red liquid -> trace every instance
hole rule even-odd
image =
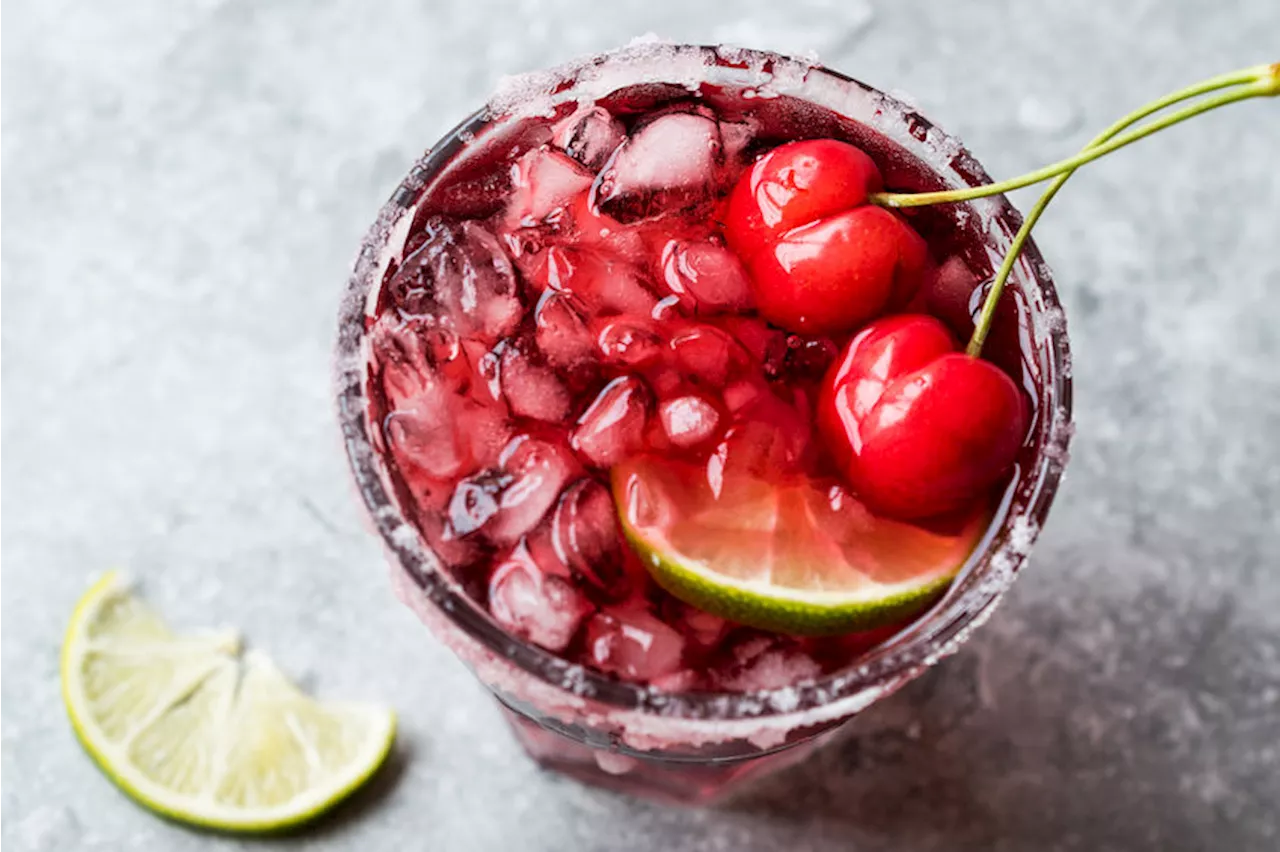
[[[594,108],[519,127],[465,149],[427,191],[400,262],[388,269],[371,335],[371,412],[401,496],[429,544],[466,588],[514,635],[618,677],[670,689],[752,690],[782,686],[842,668],[896,628],[824,639],[786,637],[732,624],[678,601],[654,584],[620,535],[608,481],[608,468],[642,452],[702,465],[716,451],[757,477],[807,477],[822,486],[839,483],[838,470],[815,430],[813,412],[819,380],[847,338],[791,335],[756,318],[743,266],[723,244],[718,223],[726,193],[756,155],[785,140],[826,136],[853,142],[874,156],[891,190],[938,189],[931,173],[868,128],[790,99],[750,100],[706,87],[698,100],[651,87],[617,93]],[[910,214],[940,269],[911,307],[938,316],[964,340],[991,268],[980,234],[959,226],[947,212],[925,208]],[[1034,362],[1024,354],[1027,326],[1018,291],[1009,290],[986,355],[1030,388]]]

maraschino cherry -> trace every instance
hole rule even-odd
[[[892,308],[904,305],[916,291],[929,260],[925,241],[895,213],[866,203],[869,195],[882,189],[881,174],[869,156],[854,146],[830,138],[785,143],[758,160],[738,182],[731,195],[725,217],[725,238],[747,266],[758,311],[766,320],[791,331],[813,334],[835,334],[849,331]]]

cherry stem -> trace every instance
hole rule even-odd
[[[1005,181],[960,189],[919,193],[873,193],[867,198],[871,203],[890,208],[904,208],[965,201],[1001,194],[1047,180],[1076,168],[1180,122],[1225,105],[1250,98],[1280,95],[1280,63],[1266,66],[1257,66],[1210,79],[1170,94],[1126,116],[1118,124],[1124,128],[1158,110],[1196,95],[1239,84],[1247,84],[1235,90],[1201,101],[1130,132],[1110,138],[1104,143],[1087,148],[1074,156]]]
[[[1180,102],[1218,90],[1241,86],[1249,87],[1204,101],[1193,110],[1183,110],[1169,116],[1161,126],[1167,126],[1213,108],[1251,97],[1277,94],[1280,89],[1280,64],[1256,67],[1213,77],[1155,100],[1122,118],[1089,142],[1080,156],[1098,151],[1118,136],[1122,131],[1145,118]],[[1033,206],[1013,239],[987,295],[965,352],[972,357],[979,357],[992,324],[1002,291],[1033,228],[1050,202],[1079,166],[1072,166],[1058,175]],[[1134,135],[1132,142],[1142,137]],[[946,193],[930,193],[926,195],[938,195]]]

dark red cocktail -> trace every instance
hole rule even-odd
[[[503,700],[527,749],[546,764],[639,792],[700,800],[801,752],[764,757],[820,735],[953,649],[1007,586],[1030,546],[1061,470],[1070,429],[1066,337],[1048,273],[1032,247],[1016,273],[990,337],[980,377],[954,386],[997,389],[968,433],[949,416],[929,421],[966,449],[960,462],[893,429],[934,390],[933,364],[969,334],[975,312],[1018,219],[1002,199],[894,214],[850,200],[872,185],[915,192],[986,180],[977,164],[920,116],[856,82],[768,53],[651,44],[527,79],[433,148],[392,198],[364,247],[344,314],[338,390],[352,463],[375,522],[392,550],[401,592]],[[996,422],[1006,457],[975,473],[971,460]],[[797,180],[808,196],[788,202]]]

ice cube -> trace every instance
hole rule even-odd
[[[748,122],[720,122],[719,126],[722,142],[726,167],[736,167],[735,172],[726,176],[726,182],[731,182],[737,178],[736,170],[746,165],[748,147],[755,137],[758,129]]]
[[[513,267],[497,238],[475,221],[453,222],[434,216],[424,224],[422,245],[407,257],[388,282],[387,288],[393,302],[404,315],[427,316],[465,336],[479,336],[492,344],[515,328],[523,312]]]
[[[651,687],[662,692],[677,693],[691,691],[699,687],[701,683],[701,674],[695,669],[680,669],[680,670],[653,678],[650,682]]]
[[[430,356],[431,350],[426,338],[427,324],[416,321],[403,322],[388,314],[380,318],[369,333],[372,354],[382,389],[391,408],[406,406],[407,401],[440,384],[443,377],[433,364]]]
[[[483,542],[471,539],[459,539],[449,534],[447,517],[444,512],[420,504],[414,514],[417,527],[424,537],[429,548],[447,565],[452,569],[460,581],[472,580],[473,572],[461,570],[484,564],[487,572],[487,558],[491,555]]]
[[[555,219],[569,217],[566,209],[574,198],[589,189],[595,176],[583,168],[579,163],[558,151],[543,147],[524,153],[511,167],[512,190],[504,216],[504,224],[508,229],[531,228],[556,224]]]
[[[638,269],[626,261],[609,253],[583,249],[571,249],[555,247],[547,251],[546,283],[550,288],[575,295],[591,314],[623,314],[648,317],[657,300]]]
[[[450,537],[455,538],[465,537],[480,529],[498,514],[502,493],[513,482],[511,476],[495,470],[491,470],[466,478],[457,484],[448,508]]]
[[[502,352],[506,347],[505,341],[501,341],[492,349],[485,343],[477,340],[465,339],[460,343],[470,368],[469,387],[471,396],[481,402],[487,404],[497,404],[502,402],[501,381],[501,373],[500,369]]]
[[[401,362],[384,361],[383,378],[389,404],[393,409],[383,420],[383,433],[402,469],[416,471],[431,479],[445,479],[467,474],[492,461],[506,438],[505,411],[478,403],[464,394],[465,384],[456,386],[425,363],[416,368]]]
[[[593,464],[602,467],[612,466],[643,445],[645,428],[652,402],[651,393],[642,380],[631,376],[623,376],[609,383],[581,416],[571,438],[572,447]]]
[[[564,492],[558,503],[550,525],[552,546],[558,559],[574,576],[582,578],[607,597],[615,600],[627,596],[632,586],[622,558],[622,540],[613,499],[608,490],[594,479],[586,478],[575,483]]]
[[[594,336],[588,327],[582,310],[574,296],[549,289],[541,297],[535,310],[535,339],[537,346],[551,364],[562,369],[574,368],[588,361],[594,349]]]
[[[664,344],[652,322],[632,317],[617,317],[594,323],[596,347],[604,361],[630,369],[636,369],[653,365],[660,361],[664,354]]]
[[[642,609],[631,607],[619,607],[596,613],[586,625],[586,655],[591,664],[601,670],[631,681],[649,681],[675,672],[681,668],[685,640],[677,631]]]
[[[592,202],[594,206],[623,222],[635,221],[694,204],[708,197],[717,179],[717,170],[723,160],[722,141],[716,120],[700,114],[672,112],[658,116],[639,128],[619,146],[603,167],[592,186]]]
[[[583,595],[569,582],[562,578],[545,573],[533,560],[526,546],[522,542],[514,548],[495,570],[489,583],[489,608],[496,621],[513,634],[552,651],[561,651],[570,643],[582,620],[593,608]]]
[[[464,537],[478,533],[493,543],[510,544],[533,529],[556,502],[564,485],[580,474],[580,468],[567,449],[559,443],[520,433],[503,448],[496,467],[463,479],[457,484],[448,508],[450,530],[454,537]]]
[[[620,122],[601,106],[583,106],[554,127],[554,143],[571,157],[594,172],[601,168],[612,153],[624,140],[625,132]]]
[[[776,478],[800,470],[806,461],[809,448],[809,429],[804,417],[766,390],[740,410],[707,461],[708,479],[714,492],[735,488],[737,483]]]
[[[680,631],[689,643],[698,648],[709,649],[719,644],[732,628],[731,622],[669,596],[663,601],[662,612],[665,621]]]
[[[761,637],[749,638],[734,648],[732,662],[722,670],[712,672],[712,678],[720,688],[744,692],[771,690],[814,680],[822,674],[821,665],[792,641],[779,637]]]
[[[749,362],[748,353],[727,333],[718,328],[708,325],[690,325],[672,337],[669,344],[677,365],[686,376],[716,388],[723,387],[729,379],[739,373]]]
[[[514,342],[502,351],[500,374],[500,383],[503,396],[512,414],[523,417],[552,422],[563,422],[569,415],[571,402],[569,391],[552,369],[542,362],[540,355],[530,342]]]
[[[679,447],[688,448],[701,444],[715,436],[720,420],[720,415],[715,406],[703,397],[696,395],[687,395],[663,401],[659,406],[658,413],[663,428],[671,443]]]
[[[750,309],[753,305],[748,279],[741,263],[733,253],[725,247],[710,241],[688,241],[675,239],[668,242],[662,250],[661,260],[664,280],[671,292],[692,298],[697,313],[705,315],[728,312],[735,313]]]

